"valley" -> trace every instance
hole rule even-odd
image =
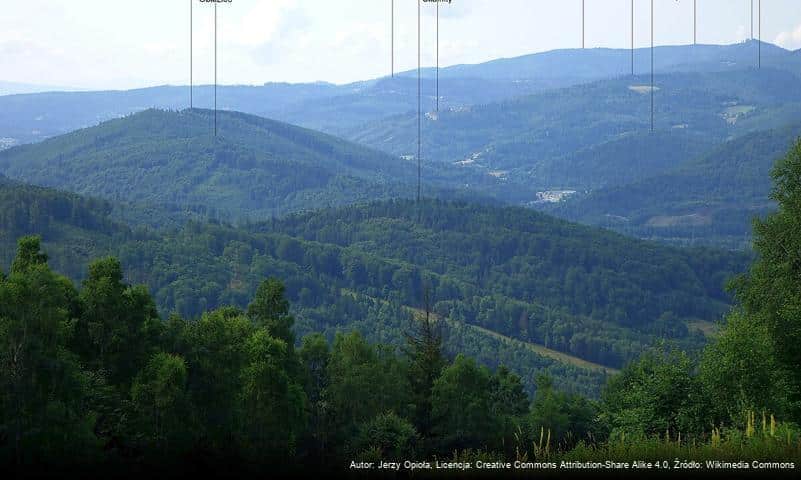
[[[393,1],[391,75],[354,81],[217,85],[217,8],[213,22],[215,86],[195,83],[195,53],[190,53],[190,83],[123,90],[64,90],[0,81],[0,466],[27,467],[90,465],[113,472],[182,472],[188,464],[204,474],[348,473],[430,465],[467,472],[471,465],[563,465],[606,464],[617,468],[670,458],[774,461],[801,458],[801,327],[801,239],[801,52],[754,40],[718,45],[562,49],[506,58],[488,50],[488,62],[437,67],[418,49],[419,70],[396,69]],[[285,18],[305,26],[304,4],[266,4],[258,8],[275,9],[274,25],[244,20],[239,31],[223,28],[223,73],[246,70],[276,55],[276,37],[315,51]],[[341,78],[327,58],[372,49],[383,29],[365,22],[357,41],[338,32],[313,59]],[[444,33],[475,13],[456,1],[443,12]],[[155,63],[176,54],[173,40],[142,46]],[[190,8],[188,37],[193,51],[195,17]],[[442,52],[465,47],[449,37]]]

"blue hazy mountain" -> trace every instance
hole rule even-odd
[[[325,134],[280,122],[235,112],[218,112],[218,135],[214,136],[214,112],[195,109],[180,111],[149,110],[33,144],[16,147],[0,152],[0,172],[15,180],[110,200],[153,206],[199,207],[227,219],[264,219],[291,211],[386,198],[411,197],[416,193],[417,166],[414,162],[382,153]],[[423,170],[427,189],[442,194],[437,188],[464,184],[465,180],[444,177],[437,165],[427,164]]]
[[[619,77],[521,97],[506,101],[441,112],[437,115],[427,115],[423,121],[423,149],[429,158],[459,168],[507,178],[510,183],[528,184],[543,189],[556,188],[585,189],[622,181],[632,174],[649,175],[697,156],[703,149],[752,131],[785,126],[801,113],[801,76],[786,70],[765,68],[717,72],[678,73],[659,75],[655,78],[654,101],[654,128],[656,135],[651,135],[651,96],[650,77]],[[415,151],[417,142],[416,113],[407,113],[353,128],[344,136],[350,140],[401,156]],[[620,175],[623,166],[632,171]]]
[[[8,95],[36,93],[58,91],[76,91],[80,89],[69,88],[64,86],[43,85],[15,82],[0,81],[0,96]]]
[[[509,58],[498,59],[475,65],[457,65],[439,69],[439,78],[480,78],[490,80],[505,80],[528,79],[590,81],[632,74],[632,51],[628,49],[589,48],[557,50]],[[758,66],[759,41],[748,41],[729,45],[696,45],[662,46],[654,47],[654,69],[660,73],[668,73],[688,71],[726,71]],[[762,41],[762,66],[800,71],[801,62],[796,53]],[[636,48],[633,53],[634,75],[650,74],[651,64],[651,48]],[[435,76],[435,69],[425,68],[422,73],[429,78]],[[416,69],[399,74],[405,76],[416,76]]]
[[[413,77],[417,72],[406,72],[395,76],[341,85],[322,83],[293,84],[273,83],[257,86],[222,86],[218,88],[218,108],[254,114],[338,134],[355,126],[416,109],[417,82]],[[546,90],[631,74],[631,52],[626,49],[588,49],[584,50],[559,50],[514,58],[496,60],[476,65],[461,65],[442,69],[440,73],[440,107],[446,110],[499,101]],[[0,97],[0,138],[12,139],[16,143],[32,142],[149,108],[183,109],[189,106],[189,89],[185,86],[161,86],[127,91],[65,92],[7,96]],[[658,72],[702,71],[711,72],[743,69],[756,65],[757,42],[748,42],[729,46],[712,45],[659,47],[654,53]],[[797,54],[769,44],[762,44],[763,67],[798,72],[801,59]],[[213,107],[213,88],[207,85],[194,89],[194,107],[207,108]],[[425,110],[433,110],[436,101],[432,70],[428,69],[423,87]],[[636,50],[635,55],[636,74],[643,75],[650,69],[650,50]]]
[[[662,173],[638,180],[605,187],[579,194],[565,202],[547,209],[564,217],[585,223],[603,226],[636,236],[667,239],[681,243],[705,240],[735,248],[744,248],[750,236],[753,218],[767,214],[776,207],[770,199],[771,185],[770,173],[776,161],[783,157],[794,141],[801,136],[801,124],[797,122],[781,128],[750,133],[726,142],[707,153]]]

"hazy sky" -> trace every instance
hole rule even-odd
[[[5,81],[87,88],[127,88],[163,84],[187,84],[189,80],[189,5],[194,1],[194,74],[196,83],[210,83],[213,78],[213,5],[195,0],[27,0],[7,3],[0,16],[0,81]],[[326,81],[340,83],[386,75],[390,70],[390,0],[236,0],[218,6],[218,79],[224,84],[259,84],[269,81]],[[454,0],[440,5],[440,64],[470,63],[560,48],[581,46],[581,0]],[[700,43],[734,43],[750,37],[750,0],[698,0],[698,39]],[[630,0],[586,0],[586,47],[628,47],[630,42]],[[793,49],[801,48],[801,0],[762,0],[762,39]],[[658,45],[691,43],[693,0],[654,0],[656,17],[655,38]],[[417,37],[417,0],[395,0],[395,46],[397,71],[416,67]],[[423,43],[424,65],[433,64],[436,4],[423,4]],[[646,47],[649,37],[649,0],[635,0],[637,45]]]

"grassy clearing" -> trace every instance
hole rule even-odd
[[[503,342],[509,344],[524,348],[537,354],[572,366],[598,372],[602,372],[608,374],[614,374],[619,372],[619,370],[599,364],[565,353],[548,348],[542,345],[513,338],[476,325],[468,324],[463,324],[475,331]],[[442,318],[433,313],[429,313],[433,318],[444,321],[449,324],[455,323],[454,321]],[[424,310],[407,307],[418,316],[424,315]]]
[[[505,343],[524,348],[541,356],[549,358],[568,365],[596,372],[600,372],[608,374],[613,374],[620,373],[618,369],[591,362],[575,356],[548,348],[542,345],[513,338],[504,335],[479,326],[468,324],[463,325],[483,335],[487,336]],[[384,301],[347,289],[343,289],[341,293],[349,295],[355,298],[360,297],[368,298],[373,301],[384,302]],[[423,310],[406,306],[409,311],[418,316],[425,315]],[[432,312],[430,315],[434,318],[445,322],[450,325],[454,325],[454,321],[440,317]]]
[[[524,341],[512,338],[475,325],[470,325],[471,328],[484,334],[504,342],[517,345],[532,351],[540,355],[574,366],[594,371],[604,372],[608,374],[617,374],[619,370],[599,364],[585,360],[575,356],[548,348],[542,345]]]
[[[719,333],[720,329],[719,325],[713,322],[701,320],[695,320],[687,322],[687,326],[689,330],[694,331],[698,331],[708,338],[712,339],[717,337]]]

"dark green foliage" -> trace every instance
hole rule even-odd
[[[598,419],[598,407],[583,397],[575,394],[567,394],[556,389],[553,384],[553,380],[548,375],[540,375],[537,379],[537,391],[528,418],[528,430],[529,440],[534,442],[542,449],[550,439],[550,447],[568,450],[580,442],[593,443],[597,440],[605,437],[604,427]]]
[[[411,423],[392,412],[379,415],[362,426],[356,440],[354,449],[360,458],[374,461],[388,459],[415,458],[415,453],[418,448],[419,436]]]
[[[570,224],[527,210],[448,202],[425,201],[423,222],[418,224],[413,202],[395,201],[303,214],[243,229],[212,223],[191,222],[182,228],[161,232],[133,231],[113,223],[86,205],[77,211],[81,217],[100,218],[108,226],[98,231],[79,227],[57,209],[46,211],[53,219],[44,238],[53,263],[75,279],[87,278],[83,264],[89,257],[114,254],[126,268],[126,282],[147,284],[161,313],[176,312],[185,318],[198,318],[206,311],[226,305],[257,308],[263,295],[270,332],[293,345],[286,323],[293,317],[298,321],[298,335],[323,330],[330,339],[340,327],[357,328],[371,341],[403,345],[409,316],[407,308],[420,306],[426,284],[434,313],[440,320],[444,351],[450,356],[464,351],[492,369],[504,364],[521,377],[530,393],[538,370],[549,367],[559,387],[596,397],[604,375],[569,366],[513,346],[469,327],[478,327],[557,350],[615,368],[632,359],[655,339],[668,335],[686,348],[699,349],[705,340],[685,325],[696,319],[715,321],[726,309],[730,298],[721,290],[726,278],[745,269],[746,256],[711,250],[681,251]],[[268,277],[281,277],[294,308],[288,315],[270,304],[269,287],[257,295],[257,287]],[[117,286],[134,303],[137,289]],[[83,328],[93,321],[85,312],[79,326]],[[144,362],[152,352],[142,351],[137,361]],[[25,207],[10,201],[10,211]],[[42,195],[57,195],[42,189]]]
[[[19,239],[18,246],[18,252],[11,266],[11,273],[23,274],[37,267],[47,263],[47,255],[40,251],[40,238],[30,236]]]
[[[345,283],[365,294],[381,297],[383,289],[390,288],[393,297],[408,305],[417,305],[423,296],[422,285],[428,283],[436,314],[456,321],[482,326],[499,333],[540,344],[606,365],[618,366],[640,354],[649,335],[678,337],[687,348],[702,341],[686,329],[684,322],[693,318],[714,320],[725,312],[730,298],[722,289],[727,277],[743,268],[746,256],[706,250],[681,251],[565,223],[529,210],[510,208],[499,209],[452,202],[425,202],[420,224],[411,202],[395,201],[293,216],[263,227],[266,231],[282,232],[298,238],[341,246],[347,254],[340,257]],[[382,263],[373,263],[370,258],[382,258]]]
[[[414,254],[363,226],[375,219],[382,225],[406,221],[402,202],[342,210],[343,217],[352,219],[347,245],[319,243],[308,237],[317,220],[292,237],[297,244],[271,263],[299,277],[332,282],[332,289],[297,293],[298,298],[335,297],[330,315],[361,316],[352,326],[368,321],[374,336],[395,337],[413,295],[423,294],[425,308],[408,337],[407,355],[397,355],[395,347],[370,343],[358,332],[336,334],[330,347],[322,334],[306,336],[298,350],[293,344],[294,319],[284,285],[273,278],[253,287],[248,309],[225,305],[187,321],[175,314],[163,323],[145,287],[127,285],[121,263],[111,256],[93,262],[79,291],[68,279],[52,273],[38,238],[21,238],[10,275],[0,277],[0,456],[12,466],[52,465],[57,462],[126,465],[164,465],[181,458],[202,458],[211,465],[235,463],[244,468],[279,464],[288,470],[344,464],[349,458],[384,459],[386,455],[450,456],[461,458],[528,455],[547,458],[575,447],[574,455],[619,455],[634,438],[646,449],[662,436],[665,442],[712,442],[712,449],[734,449],[779,459],[796,454],[797,429],[788,424],[776,424],[769,413],[797,416],[797,347],[784,339],[796,337],[797,272],[795,237],[799,217],[801,142],[777,168],[779,211],[758,226],[757,247],[760,256],[749,274],[734,283],[741,305],[731,315],[720,337],[707,348],[699,365],[690,354],[658,344],[609,380],[599,405],[576,394],[560,392],[547,375],[540,375],[530,409],[521,378],[500,366],[495,373],[461,353],[450,363],[440,353],[440,345],[469,343],[478,329],[462,319],[430,313],[428,295],[481,287],[484,281],[458,275],[471,258],[471,237],[456,234],[480,230],[484,207],[430,202],[420,221],[429,239],[446,232],[464,247],[420,268],[409,260]],[[294,217],[271,227],[289,230],[255,234],[229,228],[193,225],[195,237],[241,276],[248,258],[271,258],[296,225]],[[711,259],[682,257],[687,252],[626,240],[612,234],[596,234],[594,247],[604,252],[604,243],[627,246],[624,268],[646,253],[681,275],[713,271],[728,260],[719,254]],[[534,214],[533,221],[512,222],[524,239],[536,225],[545,223],[557,243],[564,228],[576,239],[591,232]],[[673,310],[664,312],[647,328],[680,338],[684,331],[670,327],[679,319]],[[500,266],[523,247],[511,241],[500,250],[477,248]],[[299,275],[300,251],[303,264],[335,267],[319,277]],[[710,284],[676,285],[666,284],[686,293],[712,295]],[[375,292],[375,281],[382,278],[399,279],[399,292]],[[646,269],[639,282],[656,288],[659,269]],[[300,307],[310,325],[322,319],[319,309]],[[494,209],[506,222],[523,214],[513,209]],[[757,433],[757,409],[763,410],[763,428]],[[431,414],[421,423],[419,413],[430,405]],[[386,211],[359,221],[360,214]],[[480,354],[491,343],[474,344]],[[447,326],[440,338],[435,324]],[[452,292],[449,307],[458,307]],[[336,229],[324,233],[339,239]],[[155,256],[171,251],[154,249]],[[463,253],[463,264],[453,261]]]
[[[501,365],[490,380],[491,411],[497,415],[498,419],[497,435],[501,438],[502,448],[509,455],[516,453],[513,449],[517,446],[522,435],[525,424],[525,417],[529,410],[530,401],[520,377],[513,373],[505,366]]]
[[[136,428],[142,442],[165,452],[181,452],[190,447],[193,426],[190,400],[187,388],[187,363],[179,356],[160,352],[153,355],[146,365],[135,378],[131,390],[132,407],[139,422]]]
[[[393,412],[406,415],[409,407],[408,397],[411,391],[405,377],[403,365],[390,349],[372,346],[358,333],[354,333],[337,335],[333,343],[327,370],[329,382],[323,393],[323,397],[331,410],[337,414],[331,416],[335,445],[342,445],[355,437],[361,424],[382,413]]]
[[[27,236],[19,241],[19,253],[14,271],[0,283],[0,438],[0,462],[7,465],[16,462],[34,463],[47,460],[53,462],[92,460],[97,453],[98,442],[92,432],[95,416],[82,408],[91,395],[89,374],[82,367],[77,356],[67,348],[72,334],[70,309],[78,295],[68,280],[51,272],[42,260],[45,256],[39,250],[39,239]]]
[[[260,328],[265,328],[272,337],[283,340],[290,349],[294,346],[294,334],[292,330],[294,323],[294,319],[289,312],[289,303],[285,297],[285,286],[276,279],[269,279],[259,285],[252,302],[248,305],[247,313],[252,322]]]
[[[0,427],[0,455],[9,466],[32,468],[57,463],[112,467],[171,466],[194,457],[213,468],[233,461],[242,469],[270,467],[291,470],[339,465],[351,458],[376,459],[449,454],[454,449],[488,449],[511,454],[521,438],[529,403],[521,379],[503,367],[495,374],[460,354],[451,365],[440,355],[440,339],[428,321],[409,335],[409,355],[400,356],[392,346],[369,344],[358,332],[337,334],[331,347],[321,334],[305,336],[299,351],[273,332],[276,318],[288,333],[294,329],[283,285],[273,278],[262,283],[247,313],[235,307],[221,307],[189,322],[174,314],[162,324],[145,289],[125,285],[119,261],[110,257],[93,262],[80,291],[48,269],[37,238],[23,238],[20,243],[15,272],[0,282],[0,358],[3,362]],[[424,423],[427,435],[413,427],[425,407],[432,411]],[[424,382],[413,381],[420,374],[428,376]]]
[[[763,323],[739,310],[728,315],[720,336],[706,348],[700,366],[700,373],[710,399],[710,404],[714,410],[710,413],[718,421],[740,425],[748,412],[769,412],[782,418],[789,418],[792,413],[790,398],[791,391],[786,368],[778,360],[772,335]]]
[[[797,365],[801,356],[801,258],[801,241],[798,233],[801,229],[801,140],[799,140],[776,166],[773,173],[775,185],[772,196],[778,205],[778,210],[763,220],[755,222],[754,248],[759,256],[747,275],[738,279],[733,285],[742,308],[730,317],[721,343],[709,352],[708,371],[722,363],[724,377],[734,391],[726,404],[728,413],[735,414],[737,408],[750,408],[777,409],[779,414],[789,415],[794,421],[801,421],[801,376]],[[739,356],[741,347],[749,347],[745,358]]]
[[[424,293],[425,311],[420,318],[413,320],[414,325],[411,333],[407,333],[405,353],[409,360],[407,375],[409,383],[414,396],[415,412],[414,411],[415,426],[422,435],[427,436],[431,433],[433,420],[432,394],[435,381],[440,375],[445,364],[445,360],[442,352],[442,339],[436,319],[431,318],[430,309],[430,301],[427,291]]]
[[[260,328],[249,338],[245,347],[247,357],[243,368],[239,373],[241,377],[242,427],[246,441],[239,447],[254,458],[261,460],[266,456],[276,460],[283,459],[285,455],[294,453],[297,439],[305,429],[306,419],[305,393],[295,374],[296,369],[287,364],[294,361],[290,347],[283,339],[271,337],[268,329]]]
[[[122,267],[116,258],[106,258],[92,263],[80,294],[82,308],[81,313],[75,324],[76,333],[75,340],[77,351],[81,352],[85,362],[91,369],[103,371],[114,384],[124,383],[128,379],[141,367],[152,352],[152,341],[158,337],[161,326],[155,306],[147,290],[141,287],[131,287],[123,283]]]
[[[432,416],[436,421],[434,432],[438,450],[444,453],[466,449],[493,449],[498,447],[499,423],[497,414],[492,410],[491,385],[491,375],[485,367],[478,366],[475,361],[462,355],[458,355],[453,363],[442,371],[442,375],[435,381],[432,392]]]
[[[605,388],[602,397],[604,416],[614,434],[624,433],[643,436],[667,435],[699,436],[715,427],[715,419],[710,415],[713,406],[695,370],[695,364],[686,353],[671,349],[656,348],[647,352],[637,361],[626,366],[619,376],[612,378]]]
[[[265,283],[275,310],[258,310],[254,322],[236,308],[221,308],[189,323],[174,315],[166,324],[161,322],[146,288],[124,285],[121,265],[114,257],[94,261],[79,293],[70,281],[51,272],[36,236],[21,238],[13,272],[0,282],[0,385],[0,454],[5,464],[28,466],[128,460],[138,462],[170,461],[179,456],[210,449],[217,456],[238,458],[259,464],[293,455],[306,430],[306,398],[299,360],[285,339],[273,337],[263,324],[271,318],[280,318],[287,330],[293,329],[282,285],[274,280]]]

